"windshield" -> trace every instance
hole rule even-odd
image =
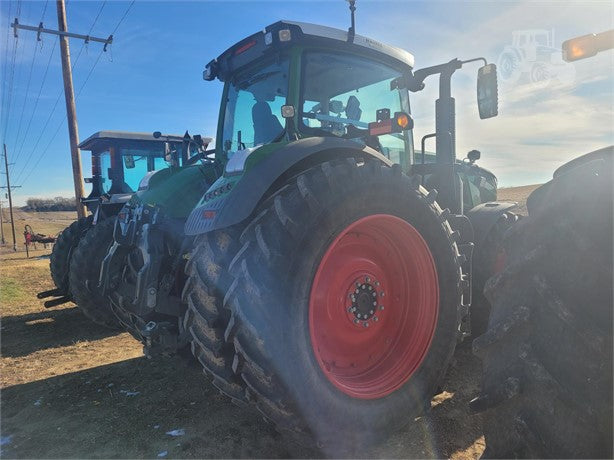
[[[285,104],[288,86],[288,62],[285,58],[273,63],[243,72],[229,82],[224,118],[222,149],[227,154],[236,151],[272,142],[284,132],[284,121],[281,115],[281,107]]]
[[[364,130],[368,128],[368,123],[376,121],[376,114],[379,109],[389,109],[391,116],[400,111],[409,113],[409,102],[407,89],[391,89],[391,81],[403,75],[400,71],[384,64],[357,56],[324,52],[307,52],[304,59],[302,105],[301,114],[303,131],[312,135],[329,135],[349,138],[365,136],[365,133],[355,134],[351,126]],[[410,151],[411,139],[409,132],[379,136],[378,141],[372,146],[396,163],[400,163],[405,153]]]
[[[120,151],[124,175],[124,182],[132,191],[136,191],[142,178],[150,171],[161,169],[168,166],[164,159],[164,153],[163,146],[161,145],[147,149],[125,148],[121,148]]]

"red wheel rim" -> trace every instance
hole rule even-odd
[[[339,234],[324,254],[314,278],[310,294],[309,321],[311,342],[317,361],[328,380],[347,395],[362,399],[374,399],[387,396],[406,383],[422,362],[433,338],[437,321],[439,304],[437,272],[431,253],[425,241],[416,229],[406,221],[392,215],[378,214],[362,218],[351,224]]]

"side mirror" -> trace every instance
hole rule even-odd
[[[498,96],[497,73],[495,64],[489,64],[482,67],[478,70],[477,87],[477,99],[480,119],[485,119],[494,117],[498,115]]]
[[[127,169],[131,169],[135,168],[135,163],[133,155],[125,155],[124,158],[124,162],[125,166]]]
[[[475,163],[475,161],[479,160],[481,156],[481,155],[480,151],[476,150],[472,150],[468,152],[467,157],[467,158],[471,164]]]
[[[295,114],[295,109],[293,105],[283,105],[281,108],[281,114],[284,119],[293,118],[294,118]]]

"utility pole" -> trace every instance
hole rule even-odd
[[[60,38],[62,69],[64,84],[64,91],[66,103],[67,120],[70,144],[73,175],[77,213],[79,218],[84,218],[86,214],[82,199],[84,196],[84,186],[80,153],[78,146],[79,142],[75,100],[71,68],[68,37],[61,35]],[[57,0],[57,5],[58,27],[60,32],[67,32],[67,21],[64,0]]]
[[[79,141],[77,120],[70,57],[68,37],[86,40],[84,42],[97,42],[104,43],[104,52],[114,39],[112,35],[105,39],[78,34],[68,32],[65,4],[65,0],[56,0],[58,23],[58,30],[46,29],[41,21],[38,27],[19,24],[17,17],[11,26],[14,30],[14,36],[17,37],[19,29],[35,31],[39,41],[41,33],[56,35],[60,37],[61,58],[64,89],[71,154],[71,158],[77,213],[79,218],[85,217],[86,213],[82,200],[84,196],[84,187],[80,151],[78,147]]]
[[[0,243],[3,245],[7,244],[6,243],[4,235],[3,220],[2,201],[0,198]]]
[[[6,175],[7,186],[6,187],[8,191],[9,209],[11,221],[12,234],[13,242],[13,251],[17,251],[15,231],[12,201],[12,197],[9,172],[7,155],[6,144],[4,144],[4,159]]]

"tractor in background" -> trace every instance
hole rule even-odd
[[[114,131],[100,131],[90,136],[79,145],[79,149],[91,151],[92,176],[84,180],[93,187],[90,193],[83,201],[91,214],[74,222],[60,233],[53,247],[50,259],[50,272],[56,288],[38,294],[39,298],[56,297],[45,302],[45,307],[49,308],[73,300],[88,317],[98,323],[112,327],[118,324],[106,305],[99,305],[92,292],[92,286],[86,286],[87,274],[95,273],[96,281],[101,258],[96,264],[96,254],[101,251],[104,255],[110,244],[110,232],[114,218],[123,206],[138,189],[142,178],[156,170],[168,167],[171,151],[181,151],[184,139],[175,135],[172,142],[155,138],[149,134]],[[80,254],[76,259],[77,266],[71,279],[71,266],[76,252]],[[88,241],[78,252],[78,247],[88,234]]]
[[[188,343],[177,319],[183,316],[185,309],[181,302],[181,291],[185,282],[184,267],[191,240],[184,238],[183,227],[190,212],[202,196],[223,172],[222,165],[215,159],[215,150],[206,150],[211,139],[187,135],[182,139],[189,151],[179,167],[173,167],[158,171],[143,179],[139,191],[132,196],[119,213],[114,227],[110,224],[110,243],[101,254],[101,264],[96,278],[101,294],[114,313],[122,327],[143,343],[145,355],[151,357],[163,353],[173,353],[185,349]],[[168,140],[174,137],[155,132],[154,137]]]
[[[456,162],[454,100],[451,95],[451,75],[471,62],[485,61],[478,73],[478,100],[481,119],[497,115],[496,67],[483,59],[457,60],[415,71],[412,54],[356,34],[353,26],[347,31],[312,24],[280,21],[237,43],[208,64],[202,77],[224,82],[215,150],[208,154],[213,181],[203,195],[194,200],[194,191],[208,182],[180,174],[135,197],[118,216],[114,243],[101,268],[101,286],[132,332],[145,344],[145,354],[177,351],[187,343],[216,386],[236,403],[253,405],[287,435],[318,446],[333,455],[362,452],[362,448],[385,439],[426,409],[444,375],[457,342],[470,334],[474,252],[515,204],[490,201],[496,199],[496,178],[473,165],[480,154],[472,150],[466,162]],[[415,162],[409,101],[411,92],[420,92],[430,76],[439,76],[440,95],[436,103],[436,138],[435,163]],[[465,205],[465,196],[477,201]]]
[[[558,168],[550,181],[535,190],[527,200],[528,216],[506,234],[503,245],[507,258],[502,270],[486,283],[485,294],[493,305],[486,333],[473,340],[473,351],[482,361],[482,393],[471,402],[472,410],[482,414],[487,458],[612,458],[613,452],[613,258],[613,197],[614,145],[579,156]],[[562,43],[563,58],[569,62],[591,57],[614,46],[614,30],[573,38]]]

